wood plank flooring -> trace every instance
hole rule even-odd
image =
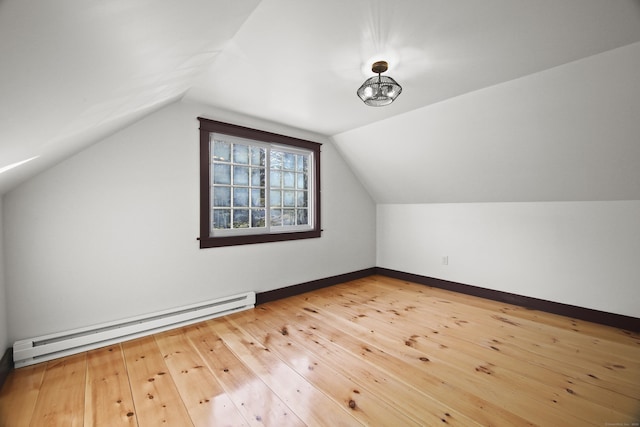
[[[262,305],[254,309],[176,330],[13,371],[0,393],[0,426],[358,426],[362,425],[381,426],[638,426],[640,422],[640,334],[379,276],[373,276]]]

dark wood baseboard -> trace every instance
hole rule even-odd
[[[341,283],[366,277],[373,275],[376,271],[375,267],[357,271],[330,277],[316,280],[269,291],[261,292],[256,294],[256,304],[260,304],[288,297]]]
[[[376,274],[461,293],[516,305],[528,308],[610,326],[634,332],[640,332],[640,318],[601,311],[545,300],[494,290],[413,274],[384,268],[375,267]]]
[[[288,297],[345,282],[370,276],[376,274],[412,282],[496,301],[503,302],[528,308],[610,326],[634,332],[640,332],[640,318],[617,314],[530,297],[455,282],[379,267],[374,267],[353,272],[259,293],[256,296],[256,305]]]
[[[13,348],[8,348],[5,352],[3,356],[0,360],[0,391],[3,385],[14,366],[13,363]]]

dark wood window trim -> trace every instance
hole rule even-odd
[[[312,238],[317,238],[321,236],[320,207],[320,150],[321,144],[288,136],[268,132],[198,117],[200,125],[200,248],[206,248],[294,240]],[[301,148],[313,151],[314,164],[313,171],[313,220],[312,229],[305,231],[213,237],[210,236],[210,212],[211,202],[210,188],[211,176],[209,146],[210,134],[214,132],[263,142]]]

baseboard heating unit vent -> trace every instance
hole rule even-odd
[[[137,338],[233,313],[255,307],[256,296],[254,292],[242,294],[149,314],[79,329],[24,340],[16,341],[13,346],[15,367],[18,368],[30,365]]]

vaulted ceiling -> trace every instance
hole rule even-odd
[[[142,117],[176,100],[194,101],[333,137],[378,201],[395,201],[365,173],[366,165],[358,163],[358,143],[372,135],[349,137],[350,132],[453,98],[640,41],[640,2],[633,0],[548,0],[526,1],[500,0],[401,0],[306,1],[286,0],[185,0],[178,2],[142,0],[0,0],[0,195],[22,181]],[[366,108],[354,94],[359,85],[370,73],[371,62],[383,58],[390,63],[389,73],[405,87],[396,103],[384,108]],[[415,200],[450,201],[433,195]]]

